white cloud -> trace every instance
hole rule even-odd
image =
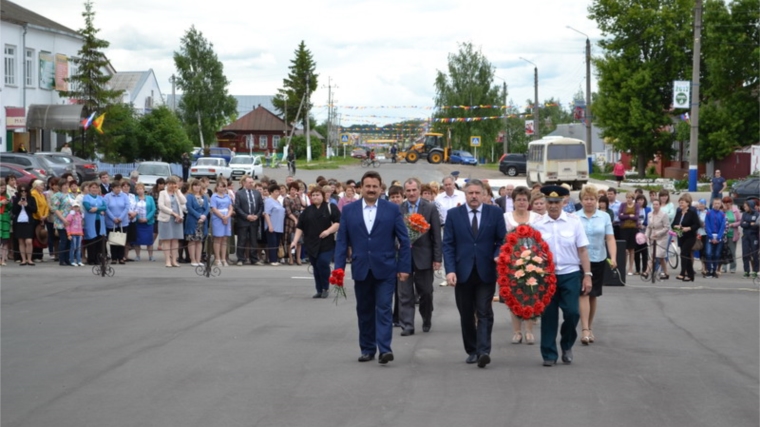
[[[341,110],[340,106],[416,105],[433,106],[434,84],[437,70],[446,71],[448,54],[457,52],[459,42],[472,41],[496,67],[496,75],[506,80],[509,86],[509,97],[520,107],[533,96],[533,66],[518,59],[522,56],[537,64],[539,71],[539,96],[541,100],[553,97],[567,104],[574,93],[585,86],[584,41],[582,36],[566,28],[569,24],[597,40],[600,34],[595,24],[587,19],[587,3],[558,0],[471,3],[454,0],[395,0],[351,2],[346,0],[271,2],[229,1],[103,0],[94,2],[96,28],[101,29],[99,36],[111,42],[107,55],[117,70],[126,71],[153,68],[165,94],[170,93],[169,79],[174,70],[172,56],[186,30],[195,25],[213,45],[231,83],[230,94],[274,94],[281,85],[299,43],[303,39],[315,58],[320,76],[319,86],[311,101],[317,105],[327,103],[327,76],[332,78],[335,99],[340,112],[356,116],[360,114],[416,117],[429,116],[429,110]],[[25,0],[23,6],[73,29],[84,27],[81,1]],[[314,111],[320,120],[327,115]]]

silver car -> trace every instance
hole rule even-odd
[[[144,184],[146,193],[147,192],[151,191],[158,178],[162,178],[167,179],[172,176],[170,164],[165,162],[160,162],[151,161],[147,162],[143,162],[138,166],[137,171],[139,175],[138,182]]]

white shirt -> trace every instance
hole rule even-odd
[[[517,228],[517,227],[521,223],[517,223],[514,218],[514,211],[510,212],[504,213],[505,224],[506,222],[506,227],[508,232],[513,230]],[[528,224],[532,224],[541,218],[541,215],[533,211],[529,211],[529,215]]]
[[[514,201],[512,197],[505,196],[505,212],[510,212],[514,211]]]
[[[440,212],[442,221],[442,224],[445,223],[448,210],[455,207],[466,204],[466,198],[464,192],[455,189],[453,195],[449,196],[444,192],[436,196],[435,200],[440,208]]]
[[[362,209],[365,226],[368,233],[371,233],[372,228],[377,212],[377,201],[374,205],[368,206],[363,198],[361,202],[362,204]]]
[[[541,232],[543,240],[547,242],[554,256],[554,260],[556,267],[556,274],[567,274],[580,271],[580,259],[578,253],[578,248],[588,246],[589,244],[584,228],[579,218],[575,216],[570,216],[563,211],[555,221],[547,214],[538,219],[533,225],[535,229]]]

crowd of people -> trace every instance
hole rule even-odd
[[[445,266],[446,280],[441,285],[455,286],[467,362],[483,367],[489,363],[496,275],[495,259],[506,235],[525,223],[540,231],[555,257],[559,291],[545,311],[541,328],[541,354],[547,367],[561,360],[571,364],[577,324],[581,323],[581,344],[594,343],[593,324],[607,263],[613,270],[617,268],[617,239],[625,242],[627,276],[659,274],[661,279],[669,279],[666,258],[673,238],[680,248],[681,270],[675,278],[689,282],[695,279],[694,259],[702,260],[704,278],[737,272],[736,249],[741,241],[744,277],[757,277],[759,266],[760,213],[753,199],[738,207],[716,190],[708,203],[704,198],[695,203],[687,192],[672,202],[668,190],[626,192],[622,202],[615,187],[603,190],[587,184],[574,201],[568,187],[528,187],[507,185],[494,191],[487,182],[471,179],[461,191],[452,175],[439,182],[423,183],[413,178],[386,186],[377,172],[367,172],[359,183],[319,177],[312,184],[288,176],[282,184],[263,176],[258,182],[246,175],[236,184],[219,176],[213,186],[207,178],[184,181],[179,177],[158,180],[149,192],[133,172],[126,178],[101,172],[98,180],[79,184],[71,174],[18,186],[13,175],[0,182],[0,266],[11,260],[25,267],[44,261],[43,251],[62,266],[96,265],[106,259],[114,265],[141,260],[143,246],[148,250],[147,262],[157,261],[153,247],[160,249],[167,269],[186,263],[197,266],[211,258],[217,266],[271,265],[312,263],[317,298],[328,298],[331,262],[339,269],[350,263],[357,287],[357,312],[359,317],[361,361],[372,360],[378,348],[382,364],[393,360],[388,328],[401,327],[403,337],[415,334],[415,308],[418,304],[423,333],[432,329],[434,272]],[[534,321],[512,316],[512,344],[535,344]],[[432,228],[423,237],[409,242],[401,217],[419,212]],[[558,329],[559,309],[563,312],[562,326]],[[559,352],[555,342],[558,331],[561,335]]]

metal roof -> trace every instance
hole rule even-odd
[[[78,32],[34,12],[8,0],[3,0],[0,4],[0,20],[19,25],[28,24],[69,34],[74,37],[81,38],[81,36]]]

